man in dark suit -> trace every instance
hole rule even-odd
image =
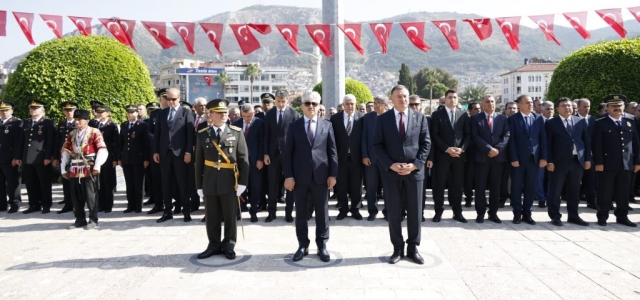
[[[260,99],[261,97],[262,107],[262,111],[255,114],[255,117],[262,119],[264,122],[266,114],[271,108],[273,108],[275,100],[275,96],[273,94],[269,93],[262,93]]]
[[[362,146],[361,150],[362,154],[362,161],[364,165],[366,185],[366,198],[369,215],[367,219],[369,221],[374,221],[379,211],[378,206],[378,191],[382,184],[380,181],[380,170],[378,167],[376,154],[373,147],[373,143],[375,135],[375,128],[378,116],[386,111],[386,106],[388,102],[388,97],[381,95],[374,97],[374,111],[366,114],[365,115],[362,120]]]
[[[408,108],[409,93],[406,87],[398,85],[391,89],[391,99],[394,105],[394,109],[380,115],[376,122],[376,133],[374,137],[374,148],[378,161],[385,193],[385,204],[388,210],[388,220],[391,241],[395,249],[388,262],[395,265],[404,255],[404,242],[402,234],[401,211],[404,203],[407,210],[407,228],[408,234],[407,245],[407,256],[418,264],[423,264],[424,260],[418,252],[417,247],[420,243],[421,237],[421,226],[423,183],[425,172],[425,166],[431,146],[427,121],[425,116]]]
[[[474,174],[475,164],[474,160],[475,152],[475,145],[471,141],[467,147],[466,154],[464,182],[465,207],[471,207],[473,202],[474,196],[474,187],[475,181]],[[480,104],[476,102],[472,102],[468,104],[468,112],[469,118],[481,112]]]
[[[433,222],[440,222],[442,214],[444,210],[444,191],[449,181],[448,195],[449,203],[451,204],[454,216],[453,219],[463,223],[467,222],[463,215],[461,206],[463,189],[463,183],[466,155],[466,151],[470,143],[469,124],[469,115],[464,111],[457,108],[458,102],[458,96],[456,91],[452,90],[448,90],[445,94],[445,109],[437,111],[432,114],[431,128],[430,135],[434,145],[432,150],[434,158],[437,162],[434,166],[437,180],[434,183],[433,193],[435,214],[433,218]],[[451,176],[452,180],[448,180]]]
[[[266,122],[265,116],[268,111],[274,106],[275,96],[270,93],[264,93],[260,95],[262,106],[259,107],[259,111],[256,109],[255,117],[262,120]],[[262,184],[260,204],[259,211],[267,210],[267,195],[269,191],[269,174],[268,170],[269,168],[265,163],[262,172]],[[266,123],[263,123],[264,130],[266,134]],[[266,144],[266,140],[264,143]]]
[[[597,209],[596,204],[596,177],[595,166],[583,171],[582,183],[580,189],[580,195],[584,195],[585,199],[587,203],[587,207],[593,209]],[[592,137],[595,124],[596,117],[589,115],[590,109],[590,99],[582,98],[577,100],[578,108],[578,116],[584,118],[588,126],[588,134],[590,138]],[[593,162],[591,162],[592,166],[593,166]]]
[[[122,212],[127,213],[133,212],[140,214],[142,210],[143,188],[143,183],[144,173],[149,164],[150,151],[148,139],[147,124],[138,119],[138,112],[137,105],[128,105],[126,108],[128,121],[121,123],[119,149],[117,153],[118,160],[118,164],[122,167],[125,178],[127,195],[127,208]]]
[[[503,169],[501,183],[500,193],[499,208],[504,208],[507,200],[511,198],[511,168],[512,170],[511,164],[507,161],[508,162],[503,164]],[[518,107],[516,101],[512,102],[508,102],[503,110],[503,114],[508,118],[514,114],[518,113]],[[509,152],[510,148],[508,146],[505,150],[505,154],[508,159],[509,157]]]
[[[0,211],[8,211],[8,213],[14,213],[19,210],[20,196],[18,167],[16,163],[16,158],[20,149],[19,144],[22,132],[23,123],[21,119],[13,117],[13,111],[14,103],[8,101],[0,100]]]
[[[308,198],[313,198],[313,204],[316,210],[316,236],[317,254],[323,262],[328,262],[330,258],[326,245],[329,238],[328,211],[328,189],[333,187],[336,183],[336,176],[338,172],[338,163],[337,150],[334,138],[334,133],[331,122],[317,117],[317,108],[321,99],[317,92],[307,92],[302,97],[304,117],[292,122],[286,136],[286,149],[284,153],[284,165],[285,187],[288,191],[293,191],[296,209],[296,235],[300,246],[292,258],[293,261],[298,261],[308,254],[308,249],[310,242],[308,236],[307,213]]]
[[[509,143],[510,135],[507,117],[501,114],[495,113],[495,98],[491,95],[485,95],[482,100],[482,106],[483,112],[472,117],[470,123],[471,135],[475,145],[475,155],[474,159],[476,163],[475,168],[475,206],[477,214],[476,223],[483,223],[486,210],[486,200],[485,191],[488,184],[490,194],[489,199],[489,220],[499,224],[501,221],[497,215],[499,204],[501,182],[504,165],[508,159],[506,152]]]
[[[628,191],[630,184],[631,173],[640,171],[640,145],[636,129],[631,122],[622,116],[622,110],[627,96],[616,94],[605,97],[608,115],[596,120],[593,132],[593,160],[596,168],[598,185],[597,190],[597,211],[598,225],[606,226],[610,208],[611,208],[612,198],[616,200],[616,208],[614,212],[616,219],[616,223],[632,227],[638,226],[628,219],[629,202]]]
[[[356,111],[356,97],[351,94],[346,94],[343,99],[343,111],[332,116],[330,120],[334,131],[337,150],[338,152],[338,175],[336,187],[337,196],[340,207],[340,212],[337,217],[337,220],[343,220],[350,211],[353,218],[357,220],[363,220],[359,210],[359,206],[361,202],[362,176],[361,146],[362,126],[361,120],[364,115],[360,112]],[[347,202],[351,199],[351,205]]]
[[[241,129],[247,143],[249,167],[249,177],[248,192],[245,192],[243,196],[245,200],[243,205],[246,210],[247,196],[251,204],[250,212],[250,221],[253,223],[258,222],[257,213],[260,209],[260,201],[263,193],[262,184],[264,165],[262,160],[264,157],[264,121],[255,117],[253,107],[248,103],[240,106],[241,118],[236,121],[233,125]]]
[[[111,213],[114,202],[114,189],[118,183],[115,180],[115,168],[117,164],[117,152],[119,148],[120,139],[117,124],[110,119],[111,114],[109,106],[101,105],[94,109],[99,119],[97,127],[101,132],[109,153],[107,160],[101,167],[99,179],[100,180],[99,189],[99,201],[98,199],[99,212]]]
[[[62,111],[66,119],[60,121],[57,126],[56,145],[54,149],[55,154],[54,155],[55,158],[53,162],[53,167],[60,167],[59,163],[61,158],[61,149],[69,133],[75,129],[75,127],[73,115],[78,106],[77,103],[70,101],[65,101],[61,103]],[[63,208],[56,213],[60,214],[73,211],[73,203],[71,199],[71,193],[69,179],[62,178],[63,192],[63,200],[58,204],[64,204]]]
[[[268,166],[269,187],[268,192],[268,208],[269,214],[265,222],[272,222],[276,217],[278,197],[283,188],[283,159],[282,154],[285,149],[285,142],[286,134],[290,124],[299,118],[297,112],[288,105],[288,90],[281,89],[276,92],[275,98],[275,107],[271,109],[266,113],[265,120],[265,150],[263,162]],[[288,223],[292,223],[294,220],[292,216],[293,208],[293,197],[292,193],[286,193],[285,219]]]
[[[162,187],[162,192],[164,200],[164,212],[162,217],[157,220],[158,223],[173,219],[172,210],[172,199],[174,183],[177,183],[179,199],[176,201],[182,201],[182,206],[186,208],[190,207],[190,203],[187,191],[186,173],[187,165],[191,160],[192,156],[194,133],[194,124],[193,113],[189,110],[181,107],[179,102],[180,96],[180,90],[172,88],[167,91],[166,99],[168,106],[157,114],[157,123],[154,129],[154,134],[155,140],[153,146],[154,151],[153,160],[161,165]],[[189,209],[183,209],[184,222],[190,222],[191,218]]]
[[[548,202],[548,213],[553,225],[562,226],[560,207],[561,202],[560,197],[564,187],[566,191],[567,201],[568,222],[582,226],[588,226],[586,222],[579,217],[578,212],[580,182],[584,170],[588,170],[591,166],[591,140],[589,135],[588,126],[583,118],[572,114],[572,101],[564,96],[557,101],[558,116],[549,120],[545,124],[546,133],[548,140],[548,162],[547,169],[550,173],[550,194]]]
[[[543,208],[547,208],[547,202],[549,198],[549,192],[550,178],[549,173],[545,167],[543,168],[539,168],[538,178],[536,183],[535,192],[535,196],[538,202],[538,207]],[[541,108],[542,112],[541,117],[545,123],[553,117],[554,113],[554,103],[550,101],[542,101]]]
[[[148,139],[149,157],[150,165],[146,169],[145,179],[146,183],[149,187],[149,199],[143,204],[146,205],[154,204],[154,208],[151,210],[158,210],[155,212],[163,211],[163,206],[158,207],[158,205],[163,203],[162,199],[161,188],[157,188],[162,186],[160,172],[159,164],[155,163],[152,158],[152,146],[154,142],[154,126],[156,123],[156,116],[160,109],[160,103],[156,102],[151,102],[146,105],[149,117],[143,120],[147,125]]]
[[[517,99],[519,113],[514,114],[508,118],[508,122],[510,131],[510,147],[509,156],[511,167],[511,204],[514,216],[513,223],[518,225],[522,221],[528,224],[532,225],[536,224],[531,215],[535,185],[538,177],[540,167],[545,167],[547,162],[547,139],[545,129],[545,122],[540,116],[532,112],[533,102],[530,96],[526,95],[520,95]],[[521,197],[524,192],[524,201]]]

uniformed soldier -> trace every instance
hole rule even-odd
[[[191,206],[188,208],[182,208],[185,209],[190,209],[191,212],[199,210],[200,202],[200,198],[197,193],[195,186],[194,160],[191,160],[189,164],[187,164],[187,194],[189,197]],[[185,101],[181,101],[181,105],[185,108],[193,111],[193,105]],[[198,124],[196,125],[197,114],[194,112],[194,125],[197,129]],[[196,139],[197,137],[197,131],[196,133]]]
[[[14,213],[18,211],[20,201],[19,176],[18,167],[15,160],[19,149],[19,142],[22,132],[23,123],[21,119],[13,117],[13,111],[14,103],[7,101],[0,100],[0,198],[0,211],[7,211],[9,205],[8,213]]]
[[[98,106],[105,105],[101,102],[96,100],[91,100],[90,103],[92,110],[93,111],[91,111],[94,116],[94,118],[90,120],[88,125],[91,127],[98,128],[98,126],[100,122],[99,118],[97,115],[96,109]]]
[[[144,205],[156,204],[156,199],[161,199],[161,190],[158,186],[159,182],[154,183],[156,179],[160,181],[159,174],[159,170],[155,170],[154,166],[155,164],[151,157],[151,153],[149,153],[150,167],[146,167],[145,182],[145,193],[149,195],[147,200]],[[145,105],[149,116],[142,120],[147,124],[149,149],[151,149],[151,144],[153,140],[153,127],[155,120],[151,116],[152,114],[155,115],[154,111],[160,109],[160,104],[157,102],[151,102]]]
[[[49,119],[45,118],[45,102],[40,100],[32,100],[29,105],[29,110],[31,117],[24,122],[23,127],[23,131],[19,145],[21,148],[16,159],[18,165],[22,166],[22,170],[23,182],[25,183],[29,200],[29,208],[22,213],[26,214],[41,210],[43,214],[49,213],[52,202],[51,163],[54,158],[55,150],[54,151],[56,130],[54,122]]]
[[[100,105],[94,110],[99,119],[97,127],[101,132],[109,154],[106,161],[102,166],[100,172],[99,197],[99,212],[111,213],[114,201],[114,189],[117,183],[115,179],[115,168],[117,164],[117,151],[119,143],[119,136],[118,129],[115,123],[110,120],[110,107],[105,105]]]
[[[265,121],[265,116],[267,111],[271,109],[274,105],[275,100],[275,96],[270,93],[264,93],[261,95],[262,107],[263,111],[255,114],[255,117]],[[262,173],[263,178],[262,179],[262,195],[260,201],[260,211],[267,210],[267,200],[266,196],[268,192],[269,185],[268,180],[268,167],[266,164]]]
[[[216,99],[209,102],[206,107],[209,111],[209,116],[214,126],[204,128],[198,131],[195,162],[195,170],[196,186],[199,196],[204,197],[207,235],[209,242],[207,249],[198,255],[197,259],[204,259],[216,254],[224,254],[227,259],[235,259],[234,247],[237,239],[236,214],[238,207],[238,198],[244,191],[248,182],[249,166],[246,142],[240,127],[226,125],[228,117],[228,100],[222,99]],[[221,240],[221,228],[220,217],[224,217],[224,239]]]
[[[84,227],[87,229],[93,229],[98,227],[98,185],[100,174],[100,169],[105,162],[109,154],[100,130],[88,126],[90,115],[89,111],[79,109],[74,112],[76,129],[69,134],[63,145],[61,158],[63,167],[61,169],[62,177],[70,180],[71,196],[74,208],[75,222],[68,229]],[[84,207],[86,202],[89,213],[89,223],[87,223]]]
[[[75,124],[73,116],[78,106],[77,102],[67,101],[60,103],[66,120],[62,120],[58,123],[57,130],[58,134],[56,138],[55,155],[54,166],[59,167],[58,159],[61,159],[61,149],[69,133],[75,129]],[[63,200],[58,204],[64,204],[63,208],[56,213],[60,214],[73,211],[73,204],[71,198],[69,180],[62,178],[63,192]]]
[[[151,196],[149,200],[153,199],[154,207],[146,213],[153,214],[164,211],[164,206],[162,190],[161,169],[160,164],[155,162],[151,157],[152,183]],[[162,109],[167,107],[166,97],[168,88],[163,88],[157,91],[158,102],[152,102],[157,104],[150,104],[156,108],[149,112],[150,124],[148,128],[150,136],[150,141],[151,145],[155,145],[155,127],[159,126],[157,116],[162,110]],[[148,108],[151,106],[148,103]],[[152,151],[153,147],[151,147]]]
[[[128,121],[124,122],[120,125],[120,139],[118,155],[118,164],[122,167],[126,183],[127,203],[127,208],[122,212],[127,213],[133,212],[138,213],[142,213],[143,187],[144,169],[148,167],[150,159],[150,147],[147,124],[138,119],[138,109],[136,105],[128,105],[126,108]]]
[[[638,226],[628,219],[629,202],[628,191],[630,184],[631,173],[640,171],[640,144],[635,126],[622,116],[626,98],[624,95],[615,94],[605,97],[608,114],[596,120],[593,132],[593,158],[597,174],[598,185],[597,190],[597,222],[601,227],[606,225],[613,198],[617,204],[614,213],[616,217],[616,223],[632,227]]]

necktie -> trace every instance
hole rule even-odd
[[[622,129],[621,126],[621,121],[616,121],[617,128],[620,130]]]
[[[100,129],[105,125],[103,123],[99,123],[99,124],[98,128]]]
[[[281,127],[283,120],[283,110],[280,110],[278,122],[277,121],[279,127],[280,125]]]
[[[175,110],[176,109],[172,108],[171,107],[168,119],[168,123],[169,127],[171,127],[173,123],[175,115]]]
[[[492,128],[493,124],[492,125],[491,115],[487,115],[487,124],[491,132],[492,132]]]
[[[455,118],[455,114],[453,110],[451,110],[450,122],[451,122],[452,127],[454,126]]]
[[[568,118],[566,119],[565,120],[566,124],[566,128],[568,132],[571,135],[569,136],[573,136],[573,127],[571,123],[570,123]]]
[[[406,135],[404,123],[403,118],[403,112],[399,112],[400,119],[399,122],[399,133],[401,140],[404,140]]]
[[[73,126],[73,122],[67,122],[67,126],[68,128]]]
[[[245,139],[248,135],[250,125],[250,123],[245,123],[245,128],[244,133]]]
[[[4,125],[4,120],[0,119],[0,126]]]
[[[201,121],[201,116],[198,116],[196,120],[195,128],[197,129],[199,124]]]
[[[221,134],[221,130],[219,127],[216,131],[216,139],[219,144],[220,141]]]
[[[35,127],[35,125],[37,122],[38,121],[34,120],[32,122],[32,127]]]
[[[347,135],[350,136],[351,131],[352,129],[352,125],[351,116],[348,116],[348,120],[346,128]]]
[[[134,124],[135,123],[129,123],[129,128],[127,129],[131,130]]]
[[[308,139],[311,145],[313,145],[314,141],[314,136],[312,128],[312,124],[313,120],[309,120],[308,122],[308,126],[307,131]]]
[[[530,132],[531,122],[531,118],[532,117],[529,116],[525,117],[525,122],[527,131]]]

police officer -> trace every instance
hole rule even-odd
[[[640,145],[637,131],[631,120],[623,118],[623,111],[626,99],[625,95],[616,94],[605,97],[608,114],[596,120],[593,131],[593,158],[597,174],[598,185],[597,190],[597,222],[601,227],[606,225],[613,198],[617,203],[614,213],[616,217],[616,223],[632,227],[638,226],[628,219],[629,201],[629,192],[631,173],[640,171]]]
[[[43,214],[49,214],[52,201],[51,164],[54,157],[55,151],[56,130],[55,125],[50,119],[45,118],[45,102],[40,100],[32,100],[29,105],[29,110],[31,117],[24,122],[23,127],[23,133],[19,142],[20,150],[16,159],[17,164],[22,166],[22,172],[23,180],[26,186],[29,200],[29,208],[22,213],[26,214],[41,210]]]
[[[155,204],[157,199],[161,199],[161,189],[157,188],[161,183],[155,183],[154,179],[160,181],[159,170],[153,171],[155,170],[154,166],[155,164],[149,156],[150,163],[150,167],[146,167],[145,180],[145,194],[149,194],[148,199],[144,204],[145,205]],[[151,102],[146,104],[146,108],[149,115],[149,117],[142,119],[147,125],[148,133],[148,137],[149,149],[151,149],[151,144],[153,140],[153,127],[155,120],[151,116],[151,114],[156,115],[156,110],[160,109],[160,104],[157,102]],[[151,156],[151,153],[148,154]]]
[[[122,167],[126,183],[127,203],[127,208],[122,212],[127,213],[133,212],[138,213],[142,213],[143,187],[143,181],[145,170],[148,167],[150,159],[150,144],[148,140],[148,131],[147,124],[138,119],[138,110],[137,105],[127,105],[126,110],[128,120],[121,124],[120,138],[118,154],[118,164]]]
[[[200,202],[200,198],[197,193],[195,186],[194,160],[191,160],[187,165],[187,194],[190,199],[191,207],[185,207],[182,209],[190,209],[192,213],[194,211],[199,210]],[[186,109],[193,110],[193,105],[185,101],[181,101],[181,105]],[[197,116],[194,112],[194,126],[196,126],[195,121]],[[180,206],[179,201],[176,204],[176,208]]]
[[[227,259],[235,259],[234,247],[237,239],[236,214],[238,207],[238,198],[244,191],[248,182],[249,164],[246,142],[240,127],[227,125],[228,115],[228,100],[222,99],[216,99],[207,103],[208,114],[214,125],[198,130],[195,161],[195,173],[197,193],[204,198],[207,234],[209,242],[207,249],[198,255],[197,259],[204,259],[217,254],[224,254]],[[224,217],[224,239],[221,239],[221,228],[220,217]]]
[[[75,129],[74,118],[73,119],[74,113],[78,106],[76,102],[69,101],[61,102],[61,106],[66,119],[60,121],[57,126],[57,133],[55,150],[56,154],[55,155],[54,166],[58,165],[58,161],[61,157],[61,153],[60,153],[62,146],[66,139],[69,133]],[[63,191],[63,201],[59,202],[59,204],[64,204],[63,208],[56,213],[60,214],[73,211],[73,204],[71,199],[69,179],[62,179]],[[66,166],[61,165],[60,168],[65,168]]]
[[[153,214],[164,211],[164,206],[162,188],[161,169],[160,164],[151,159],[152,183],[151,195],[150,200],[153,198],[154,207],[146,213]],[[159,125],[157,116],[162,110],[162,109],[167,107],[166,97],[168,88],[162,88],[157,91],[158,102],[153,102],[154,104],[148,104],[148,109],[150,105],[155,108],[149,112],[150,123],[148,128],[150,136],[150,141],[151,145],[155,145],[155,127]]]
[[[94,110],[99,119],[97,127],[101,132],[109,153],[106,161],[101,167],[100,173],[99,196],[99,212],[111,213],[114,201],[114,189],[116,185],[115,176],[115,167],[117,163],[117,151],[119,142],[118,129],[115,123],[110,120],[110,107],[105,105],[100,105]]]
[[[255,117],[265,121],[266,112],[274,106],[275,98],[274,94],[268,93],[264,93],[261,95],[262,107],[263,111],[255,114]],[[268,180],[268,166],[264,164],[262,175],[262,189],[261,187],[262,195],[260,201],[260,210],[258,211],[263,211],[267,209],[267,200],[266,196],[268,192],[269,185]]]
[[[92,113],[94,116],[94,118],[89,121],[88,126],[96,128],[98,128],[98,126],[100,122],[98,115],[97,117],[98,113],[96,112],[96,108],[102,105],[104,105],[105,104],[101,102],[96,100],[91,100],[90,103],[92,109]]]
[[[0,101],[0,211],[7,211],[8,205],[11,205],[7,213],[14,213],[18,211],[19,207],[20,199],[19,178],[18,167],[15,160],[19,146],[19,140],[21,136],[23,123],[21,119],[13,117],[13,111],[14,103],[7,101]]]

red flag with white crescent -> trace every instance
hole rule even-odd
[[[446,20],[442,21],[432,21],[432,23],[440,29],[450,45],[453,50],[457,50],[460,48],[459,43],[457,36],[456,24],[456,20]]]
[[[267,24],[258,24],[248,23],[247,25],[252,28],[258,32],[263,35],[270,33],[272,30],[271,25]]]
[[[58,38],[62,38],[63,26],[62,20],[62,16],[56,15],[52,15],[40,14],[40,16],[48,27],[49,27]]]
[[[7,13],[6,11],[0,10],[0,36],[6,36],[6,25]]]
[[[114,19],[110,19],[100,18],[99,20],[103,25],[118,41],[127,46],[131,46],[129,39],[126,34],[125,30],[118,21],[119,20]]]
[[[35,45],[31,31],[33,22],[34,14],[32,13],[13,12],[13,14],[15,18],[18,23],[20,28],[31,45]]]
[[[521,17],[507,17],[505,18],[496,18],[496,20],[503,33],[509,44],[512,50],[519,51],[519,24]]]
[[[77,28],[80,33],[85,36],[89,36],[92,34],[91,23],[92,18],[86,17],[79,17],[69,16],[70,19],[74,24]]]
[[[486,39],[490,37],[492,34],[492,26],[491,19],[489,18],[483,18],[479,19],[463,19],[462,21],[469,23],[472,28],[481,41]]]
[[[225,26],[221,23],[199,23],[201,26],[203,30],[209,39],[214,45],[220,56],[222,56],[223,55],[220,49],[221,40],[223,32],[223,26]]]
[[[176,46],[177,44],[167,37],[166,33],[167,29],[165,22],[153,22],[141,21],[141,23],[160,45],[163,49],[167,49]]]
[[[338,24],[337,26],[340,28],[360,54],[362,55],[364,54],[364,50],[361,46],[361,24],[357,23],[358,24]]]
[[[136,21],[134,20],[127,20],[119,19],[118,21],[121,26],[124,30],[126,36],[129,41],[129,45],[133,50],[137,50],[133,42],[133,32],[135,28]]]
[[[260,48],[261,46],[259,42],[255,37],[251,31],[248,25],[244,24],[229,24],[229,25],[233,32],[244,55],[247,55]]]
[[[298,34],[299,26],[298,24],[276,24],[275,26],[282,35],[292,49],[299,55],[299,53],[297,45],[297,38]]]
[[[629,7],[628,9],[633,16],[640,22],[640,6],[636,6],[638,7]],[[0,17],[0,26],[1,24],[1,19]]]
[[[424,42],[424,32],[425,22],[402,22],[400,24],[406,34],[412,43],[419,49],[424,52],[425,52],[431,49],[429,45]]]
[[[557,45],[561,45],[557,39],[554,33],[554,20],[555,14],[551,14],[549,15],[545,15],[529,16],[530,19],[537,24],[544,34],[547,41],[554,41]]]
[[[193,55],[195,54],[194,48],[195,32],[195,23],[191,22],[173,22],[171,23],[182,39],[183,40],[188,51]]]
[[[622,17],[620,8],[616,8],[614,9],[610,9],[596,10],[596,13],[609,25],[623,38],[627,37],[626,36],[627,32],[624,28],[624,21]]]
[[[585,11],[583,12],[563,13],[563,15],[571,25],[583,38],[583,39],[587,39],[591,37],[590,33],[586,30],[587,22],[587,18],[588,12]]]
[[[207,75],[205,75],[204,78],[208,86],[211,86],[212,82],[212,80],[211,76]]]
[[[393,23],[390,22],[386,23],[370,23],[370,26],[372,30],[374,35],[381,46],[382,50],[380,51],[384,54],[388,53],[387,52],[387,43],[392,27]]]
[[[331,34],[330,25],[326,24],[319,24],[317,25],[305,25],[308,32],[312,39],[323,53],[325,56],[330,57],[332,56],[332,52],[330,48]]]

